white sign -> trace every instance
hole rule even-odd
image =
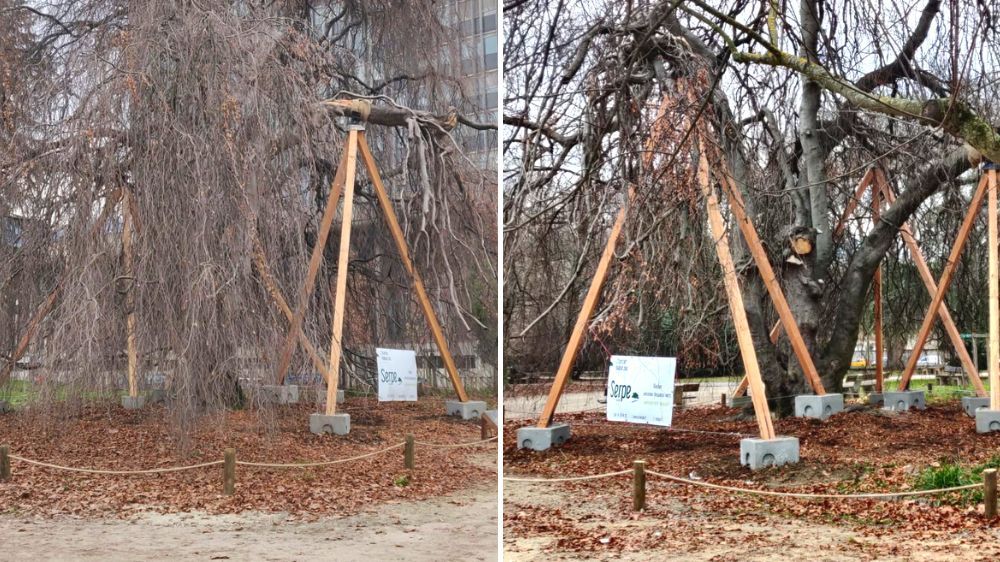
[[[666,426],[671,426],[674,393],[674,383],[676,364],[676,358],[620,356],[612,356],[607,389],[607,420]]]
[[[399,350],[376,348],[377,363],[378,398],[380,402],[391,401],[417,401],[417,385],[418,381],[415,354],[413,350]]]

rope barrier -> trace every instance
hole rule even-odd
[[[808,493],[802,492],[784,492],[746,488],[716,484],[684,478],[645,469],[644,474],[662,478],[684,484],[732,492],[777,497],[785,497],[805,499],[882,499],[934,495],[977,488],[982,488],[982,484],[973,484],[929,490],[852,494]],[[527,478],[503,477],[504,482],[555,483],[591,480],[613,477],[633,473],[633,469],[607,473],[574,477],[552,478]]]
[[[454,444],[442,444],[419,441],[415,441],[416,446],[417,445],[433,448],[456,448],[469,446],[473,446],[490,442],[495,441],[499,438],[495,436],[487,439],[469,442]]]
[[[632,470],[623,470],[621,471],[592,475],[574,477],[556,478],[527,478],[505,477],[502,480],[512,482],[528,482],[551,483],[577,481],[593,480],[618,476],[632,473]]]
[[[881,499],[918,496],[939,494],[976,488],[982,488],[982,484],[974,484],[929,490],[852,494],[806,493],[761,490],[728,486],[693,480],[657,472],[646,469],[645,474],[659,477],[685,484],[739,493],[780,497],[786,497],[808,499]]]
[[[122,475],[148,474],[177,472],[196,469],[211,466],[224,464],[222,460],[186,466],[138,470],[107,470],[69,467],[35,460],[22,457],[17,455],[11,454],[9,458],[30,464],[48,468],[72,472],[95,474]]]
[[[255,462],[240,461],[236,461],[236,465],[266,468],[304,468],[340,464],[375,456],[405,446],[405,442],[401,442],[391,446],[377,451],[344,459],[340,459],[329,461],[321,461],[302,463],[291,463],[287,464]]]

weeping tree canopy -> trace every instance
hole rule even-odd
[[[190,420],[196,412],[232,403],[239,395],[238,381],[257,365],[264,380],[270,376],[289,325],[275,294],[294,308],[343,146],[353,99],[366,101],[367,136],[419,270],[450,337],[476,342],[487,361],[495,362],[496,254],[496,181],[493,173],[468,157],[461,136],[497,127],[479,119],[471,95],[452,67],[450,14],[432,2],[127,2],[100,0],[31,2],[0,0],[0,216],[4,221],[4,242],[0,249],[4,374],[9,376],[20,338],[36,329],[22,364],[37,369],[61,397],[120,387],[125,361],[127,312],[134,312],[141,372],[165,372],[174,399],[169,403],[178,421]],[[358,170],[344,346],[349,364],[371,356],[375,344],[431,341],[362,166]],[[328,356],[337,235],[331,234],[303,328],[323,357]],[[305,354],[298,352],[292,370],[315,370]],[[123,233],[132,232],[130,260],[123,250]]]
[[[734,345],[721,275],[696,174],[700,141],[714,155],[713,167],[731,174],[747,205],[827,391],[839,391],[860,333],[870,328],[871,282],[880,263],[886,262],[887,331],[898,340],[916,332],[929,298],[915,273],[903,270],[912,261],[896,233],[909,220],[935,275],[939,275],[978,178],[973,166],[984,156],[1000,162],[1000,136],[996,133],[998,33],[993,7],[980,0],[884,0],[868,3],[819,0],[745,2],[720,0],[567,2],[510,2],[506,11],[504,141],[505,351],[510,363],[527,370],[553,369],[562,350],[542,342],[565,341],[617,211],[627,204],[628,220],[590,333],[602,343],[586,349],[584,359],[603,357],[603,346],[640,351],[674,349],[683,369],[730,362]],[[730,232],[755,345],[770,396],[794,395],[809,388],[785,338],[772,345],[768,335],[778,317],[733,221]],[[963,332],[984,328],[985,276],[980,217],[947,303]],[[884,170],[898,198],[873,222],[867,194],[839,237],[835,227],[863,174],[875,165]],[[798,256],[789,241],[807,239],[808,252]]]

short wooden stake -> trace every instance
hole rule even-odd
[[[997,517],[997,469],[986,469],[983,473],[985,517],[991,519]]]
[[[0,481],[9,481],[11,478],[11,467],[9,454],[10,450],[10,446],[5,444],[0,446]]]
[[[489,424],[488,424],[486,415],[483,414],[480,419],[481,437],[482,440],[488,439],[490,436]]]
[[[642,511],[645,507],[646,486],[645,467],[645,461],[641,460],[636,460],[633,464],[633,511]]]
[[[407,434],[405,438],[404,457],[404,468],[409,469],[414,469],[415,465],[414,459],[415,455],[415,442],[413,434]]]
[[[720,398],[721,404],[722,407],[726,407],[727,403],[726,393],[722,393]]]
[[[223,494],[228,496],[235,494],[236,468],[236,451],[232,448],[226,448],[224,454],[224,485]]]

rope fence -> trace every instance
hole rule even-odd
[[[763,490],[718,484],[681,477],[646,469],[644,461],[638,460],[633,463],[633,469],[590,475],[553,478],[537,478],[503,477],[504,482],[523,483],[556,483],[573,482],[611,478],[629,474],[633,475],[633,505],[635,512],[645,508],[646,479],[647,475],[686,485],[734,493],[763,496],[803,499],[836,499],[845,500],[874,499],[889,500],[912,497],[937,495],[975,489],[983,489],[986,518],[991,519],[997,516],[997,469],[988,469],[983,472],[983,482],[979,484],[971,484],[937,489],[871,493],[844,494],[799,492],[785,492],[774,490]]]
[[[404,469],[415,469],[415,450],[417,445],[432,449],[474,447],[498,440],[497,435],[491,438],[461,443],[437,443],[416,441],[412,435],[407,435],[405,441],[390,445],[379,450],[343,459],[297,463],[276,463],[245,461],[237,461],[235,449],[225,448],[223,460],[212,461],[191,465],[144,469],[120,470],[73,467],[27,458],[11,453],[9,445],[0,445],[0,483],[12,480],[11,460],[43,468],[69,472],[102,475],[141,475],[173,473],[223,465],[223,495],[235,494],[236,466],[271,469],[298,469],[343,464],[383,454],[400,448],[404,448]]]

